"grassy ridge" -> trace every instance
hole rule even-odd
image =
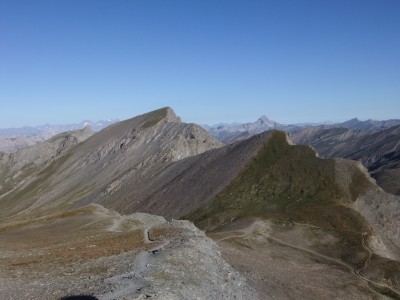
[[[285,133],[276,131],[263,145],[256,156],[247,165],[238,176],[203,208],[186,217],[192,221],[200,228],[216,232],[225,225],[237,219],[256,217],[277,221],[292,227],[297,223],[313,225],[320,230],[327,232],[338,238],[334,245],[335,257],[353,266],[354,270],[363,268],[370,252],[363,246],[363,237],[367,236],[372,233],[368,223],[362,216],[348,205],[368,189],[371,184],[365,174],[355,165],[350,162],[319,159],[310,147],[300,146],[293,146],[288,144]],[[369,276],[380,282],[396,287],[398,283],[398,271],[390,259],[385,263],[374,263],[378,256],[374,255],[370,263],[374,267],[368,268]],[[388,291],[377,291],[383,294],[393,297]],[[330,256],[330,248],[321,251],[327,251],[326,255]],[[337,163],[344,164],[342,168],[337,168]]]
[[[300,209],[333,205],[343,202],[346,194],[337,186],[335,178],[335,161],[317,158],[311,148],[303,146],[292,146],[288,144],[285,133],[277,131],[265,142],[262,148],[241,173],[222,191],[211,201],[211,205],[204,210],[193,214],[188,217],[198,223],[212,216],[223,215],[239,217],[259,215],[282,215]]]
[[[362,246],[361,233],[369,230],[368,225],[360,214],[342,204],[354,200],[363,190],[364,181],[361,170],[353,169],[351,176],[359,187],[345,191],[336,182],[335,160],[319,159],[310,147],[289,145],[283,132],[275,131],[259,152],[238,176],[210,202],[209,206],[192,213],[187,218],[193,221],[199,227],[208,230],[213,230],[236,219],[255,216],[270,219],[311,224],[334,231],[340,240],[341,256],[343,260],[356,265],[362,264],[367,254]]]

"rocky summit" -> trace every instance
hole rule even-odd
[[[276,130],[266,131],[225,146],[199,125],[183,123],[171,108],[167,107],[110,125],[95,134],[88,128],[63,133],[11,154],[0,154],[0,299],[59,299],[76,296],[91,296],[97,299],[382,299],[400,298],[400,198],[381,190],[361,163],[353,160],[322,158],[309,146],[294,145],[286,133]],[[271,121],[262,118],[259,125],[271,127]],[[302,132],[307,139],[315,133]]]

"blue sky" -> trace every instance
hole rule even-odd
[[[184,121],[210,124],[234,121],[253,121],[263,114],[281,123],[332,121],[342,121],[353,117],[379,119],[400,118],[400,0],[336,0],[216,1],[128,0],[104,1],[96,0],[40,1],[0,0],[0,127],[76,122],[86,119],[128,118],[164,106],[171,106]]]

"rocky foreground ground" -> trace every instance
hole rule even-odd
[[[58,299],[65,296],[82,295],[93,295],[100,299],[257,299],[258,297],[242,276],[223,260],[217,245],[202,232],[188,221],[173,221],[167,222],[164,218],[145,214],[135,214],[128,216],[122,216],[95,204],[81,209],[50,215],[20,223],[3,224],[0,230],[0,299]]]

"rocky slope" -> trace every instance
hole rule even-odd
[[[99,132],[67,151],[68,146],[54,152],[61,145],[48,141],[52,146],[53,151],[47,151],[49,144],[39,144],[30,149],[22,150],[12,155],[3,155],[0,182],[0,217],[11,216],[21,212],[41,214],[41,210],[57,209],[61,206],[66,208],[79,202],[83,203],[102,202],[110,197],[106,196],[119,189],[123,185],[127,185],[130,191],[135,191],[137,186],[139,190],[144,187],[143,180],[150,180],[159,172],[172,163],[186,157],[201,153],[210,149],[221,147],[222,144],[196,125],[182,123],[170,108],[164,108],[135,118],[114,124]],[[126,194],[114,203],[109,203],[110,208],[130,206],[130,202],[136,201],[130,194]],[[36,158],[36,149],[41,149],[38,153],[44,151],[45,155]],[[16,170],[23,170],[22,178],[14,174]],[[57,159],[51,159],[57,154]],[[132,182],[136,185],[133,189]],[[16,157],[22,157],[16,161]],[[46,161],[51,163],[42,164]]]
[[[85,127],[84,129],[66,132],[56,135],[48,140],[43,142],[21,150],[16,153],[6,154],[2,154],[2,162],[10,166],[13,171],[19,170],[28,165],[40,166],[44,165],[53,159],[63,155],[76,145],[90,137],[93,133],[90,127]]]
[[[167,222],[161,217],[143,214],[136,214],[123,216],[97,205],[91,205],[80,209],[47,215],[21,223],[11,223],[0,225],[0,299],[59,299],[66,296],[91,295],[99,299],[142,299],[146,298],[161,299],[257,299],[258,295],[250,288],[244,278],[223,260],[215,243],[188,221],[179,221]]]
[[[72,148],[92,135],[93,133],[89,127],[80,130],[67,132],[55,136],[47,141],[39,143],[23,149],[15,153],[0,153],[0,200],[0,205],[3,209],[2,213],[8,213],[10,208],[1,205],[6,203],[7,195],[17,189],[22,188],[28,184],[33,180],[37,178],[38,174],[60,158]],[[17,204],[21,204],[18,197]]]
[[[98,122],[87,121],[83,121],[77,124],[55,125],[46,124],[34,127],[30,126],[27,126],[19,128],[0,128],[0,152],[12,153],[38,143],[49,139],[57,134],[69,131],[76,131],[89,126],[93,131],[97,132],[118,121],[119,120],[103,120]]]
[[[11,153],[33,145],[39,142],[42,142],[46,140],[46,138],[41,136],[35,136],[23,137],[19,136],[15,137],[1,137],[0,135],[0,152]]]
[[[371,175],[385,191],[395,194],[400,194],[400,126],[394,126],[394,127],[376,132],[358,131],[342,128],[327,129],[322,127],[317,127],[302,129],[291,134],[293,141],[298,144],[303,144],[310,145],[317,151],[320,156],[330,158],[340,157],[359,161],[367,168]]]
[[[79,143],[71,144],[58,154],[59,147],[52,146],[45,156],[37,158],[34,153],[16,152],[24,163],[3,156],[0,167],[0,225],[0,238],[5,241],[0,251],[5,271],[1,274],[5,289],[11,296],[17,289],[13,282],[27,286],[27,294],[14,294],[23,298],[31,294],[44,295],[55,292],[45,281],[51,278],[63,294],[92,293],[103,299],[152,297],[161,299],[178,298],[228,298],[232,296],[287,299],[300,298],[316,299],[327,298],[341,299],[345,294],[360,299],[378,299],[385,296],[399,297],[400,281],[399,198],[387,194],[377,187],[361,164],[347,160],[322,159],[308,146],[292,145],[285,132],[269,131],[240,142],[225,146],[196,125],[182,123],[170,108],[164,108],[113,125]],[[214,244],[187,221],[167,222],[160,217],[125,216],[135,212],[157,214],[169,219],[185,218],[192,221],[217,242],[223,253],[220,257]],[[66,266],[61,273],[49,269],[49,262]],[[151,225],[141,226],[141,218],[148,218]],[[224,263],[223,258],[240,271],[241,275]],[[14,173],[32,166],[33,172]],[[37,245],[27,237],[38,238]],[[323,271],[323,276],[315,279]]]

